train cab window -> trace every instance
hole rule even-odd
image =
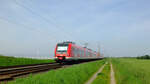
[[[68,48],[68,45],[58,45],[57,48],[57,52],[67,52]]]

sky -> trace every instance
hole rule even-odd
[[[88,47],[94,50],[98,50],[98,46],[100,46],[101,52],[105,56],[118,57],[131,56],[129,57],[135,56],[139,56],[147,54],[150,54],[150,1],[148,0],[0,0],[0,54],[11,56],[22,57],[45,58],[53,58],[54,54],[55,47],[58,42],[67,41],[73,41],[80,46],[84,46],[85,43],[88,43]]]

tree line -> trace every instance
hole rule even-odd
[[[137,59],[150,59],[150,55],[145,55],[143,56],[138,56]]]

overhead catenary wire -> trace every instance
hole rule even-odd
[[[26,6],[18,2],[18,0],[13,0],[16,4],[17,5],[25,9],[26,11],[30,12],[32,14],[41,18],[42,20],[44,20],[46,23],[48,23],[48,24],[53,24],[58,30],[61,30],[61,32],[63,32],[65,34],[64,38],[70,37],[71,39],[74,39],[74,41],[78,41],[80,43],[80,41],[77,40],[76,38],[71,35],[75,33],[72,33],[70,34],[70,32],[67,32],[63,30],[62,28],[60,28],[62,26],[59,25],[54,23],[55,23],[48,19],[43,16],[44,16],[34,11],[33,11],[32,7],[28,7],[28,6]],[[46,32],[40,31],[39,30],[34,30],[34,29],[24,24],[17,23],[17,24],[22,25],[24,28],[28,28],[29,30],[35,31],[40,33],[48,34]],[[56,40],[55,36],[53,35],[53,40],[55,39]],[[14,23],[14,22],[8,21],[8,19],[7,20],[8,22]],[[16,24],[16,23],[15,23]],[[31,28],[31,29],[30,29]],[[51,38],[52,38],[52,37]],[[75,39],[76,39],[76,40]]]
[[[48,38],[53,38],[53,40],[56,40],[56,38],[51,36],[51,37],[50,36],[49,34],[38,30],[36,30],[33,28],[23,24],[14,22],[15,21],[11,21],[8,19],[0,17],[0,20],[4,21],[8,21],[6,22],[13,24],[22,26],[20,27],[23,28],[27,30],[36,32],[44,34],[45,34],[49,35],[47,36]]]
[[[13,1],[19,6],[25,9],[29,12],[33,14],[34,15],[38,16],[42,19],[49,24],[53,24],[58,30],[62,30],[60,31],[67,35],[64,37],[66,38],[66,36],[71,38],[75,38],[74,39],[76,38],[72,37],[72,33],[71,35],[70,33],[65,31],[61,28],[60,27],[59,25],[54,23],[48,19],[44,17],[38,13],[32,10],[30,6],[30,8],[22,4],[21,4],[16,0]]]
[[[68,37],[72,39],[70,40],[74,39],[74,41],[79,42],[81,44],[82,44],[78,39],[72,36],[73,33],[74,35],[74,33],[70,31],[68,32],[64,31],[62,27],[62,26],[59,25],[54,23],[54,21],[52,21],[46,18],[42,15],[34,11],[33,10],[31,6],[30,8],[28,4],[28,7],[22,4],[21,4],[16,0],[14,0],[17,5],[24,8],[25,9],[29,12],[33,14],[34,15],[38,16],[42,19],[49,24],[51,24],[55,26],[56,28],[57,29],[64,33],[65,35],[64,39],[65,38]],[[31,1],[30,0],[30,2],[31,2]]]

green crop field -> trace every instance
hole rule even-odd
[[[71,66],[71,67],[59,69],[57,70],[52,70],[48,72],[35,75],[32,75],[32,73],[29,77],[16,79],[16,80],[12,82],[8,82],[8,84],[84,84],[93,74],[95,72],[105,63],[105,60],[100,60],[98,61],[92,62],[80,64]]]
[[[113,60],[112,58],[113,68],[114,66],[115,75],[117,83],[118,84],[150,84],[150,60],[143,60],[131,58],[114,58]]]
[[[106,65],[102,71],[102,72],[98,74],[96,78],[93,82],[92,84],[110,84],[110,63],[106,64]]]
[[[33,64],[47,63],[54,62],[54,60],[50,59],[45,59],[47,60],[43,59],[45,60],[36,59],[24,58],[18,58],[6,56],[0,56],[0,67],[9,66],[20,65]]]

